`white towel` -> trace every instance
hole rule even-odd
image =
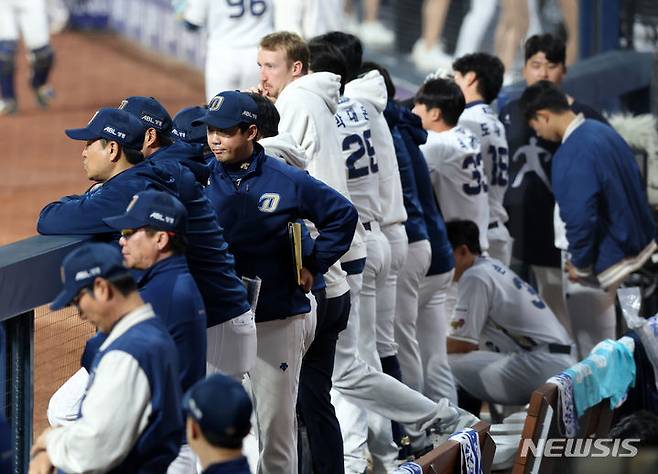
[[[455,433],[449,437],[449,440],[458,441],[461,447],[461,472],[468,474],[482,474],[481,457],[478,432],[471,428],[467,428]]]

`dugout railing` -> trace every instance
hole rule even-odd
[[[28,473],[29,455],[34,429],[33,419],[35,386],[34,381],[34,356],[35,310],[49,303],[61,288],[60,266],[64,256],[83,242],[79,237],[57,236],[36,236],[1,247],[0,248],[0,388],[3,395],[0,399],[0,409],[9,422],[11,429],[11,444],[13,451],[12,473],[17,474]]]

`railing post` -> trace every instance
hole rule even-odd
[[[7,412],[11,421],[11,430],[13,453],[13,474],[27,474],[29,463],[32,437],[33,397],[33,344],[34,322],[34,309],[12,318],[5,322],[6,338],[9,344],[9,362],[8,372],[11,392],[10,401]]]

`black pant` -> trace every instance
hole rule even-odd
[[[297,411],[301,421],[305,425],[310,447],[314,474],[344,474],[343,445],[340,428],[330,396],[336,344],[339,333],[346,328],[349,316],[350,304],[349,292],[338,297],[326,299],[324,291],[314,294],[318,303],[318,321],[314,340],[304,357],[302,362],[297,407]]]

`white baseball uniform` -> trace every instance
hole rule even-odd
[[[342,0],[275,0],[275,26],[277,31],[291,31],[299,34],[306,39],[332,31],[342,30],[344,25],[343,18],[343,10]]]
[[[41,48],[49,44],[49,28],[45,0],[2,0],[0,3],[0,41],[17,41],[21,34],[27,50],[33,50]]]
[[[480,245],[483,253],[488,249],[488,242],[487,235],[489,219],[488,186],[480,155],[479,142],[473,134],[462,126],[458,125],[451,129],[440,133],[428,130],[428,138],[426,144],[419,146],[427,161],[435,195],[444,218],[446,222],[457,219],[467,219],[476,223],[480,232]]]
[[[534,289],[498,260],[479,256],[473,265],[464,272],[459,281],[458,290],[458,299],[451,322],[450,338],[479,345],[478,350],[462,354],[450,354],[450,365],[457,383],[474,396],[480,399],[498,403],[516,405],[527,403],[532,392],[550,377],[576,362],[571,355],[573,344],[565,329]]]
[[[273,31],[274,6],[272,0],[189,0],[183,16],[185,20],[197,26],[204,26],[207,32],[207,44],[205,74],[207,101],[218,93],[227,90],[244,89],[255,86],[259,80],[259,71],[256,65],[257,61],[258,46],[261,38]]]
[[[481,101],[476,101],[467,104],[459,120],[459,124],[473,133],[480,140],[480,151],[488,186],[489,219],[487,236],[489,245],[488,254],[501,261],[506,265],[510,265],[512,248],[512,239],[505,225],[509,217],[503,205],[503,201],[508,184],[508,167],[509,163],[508,146],[503,125],[489,105]]]

